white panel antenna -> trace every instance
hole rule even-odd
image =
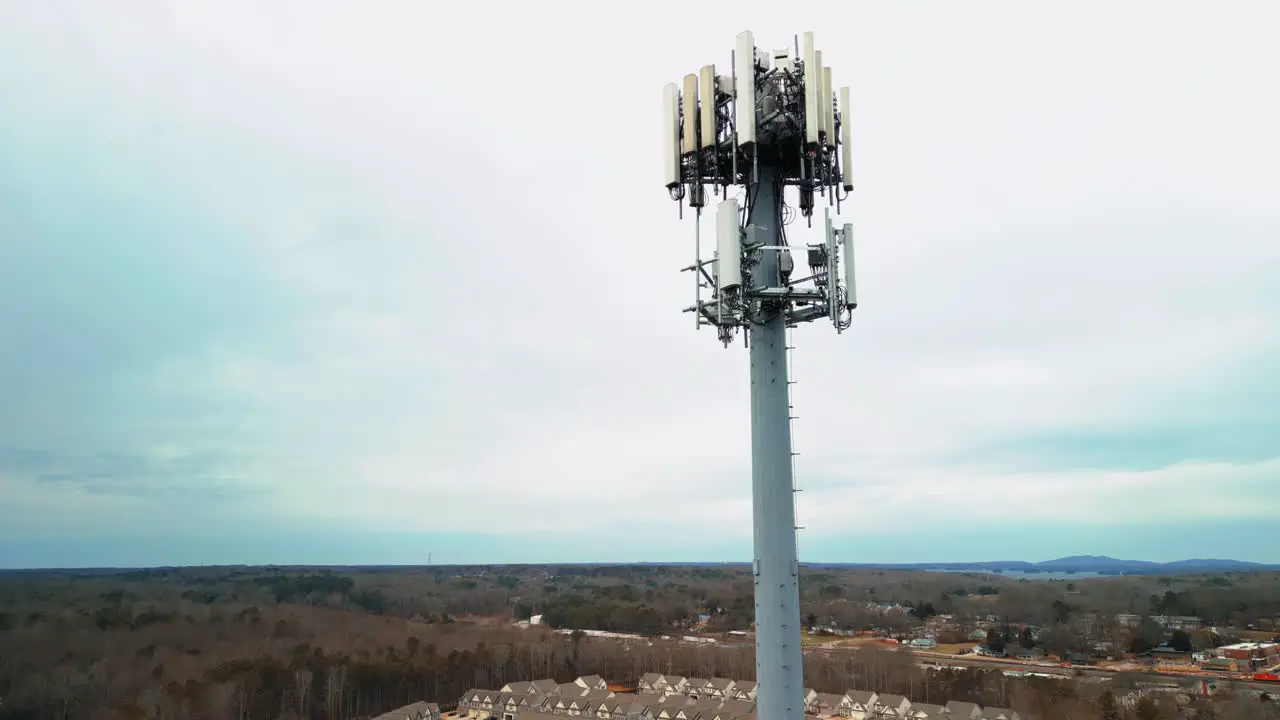
[[[824,134],[829,134],[829,128],[825,126],[826,114],[823,110],[822,99],[823,74],[822,57],[822,51],[814,51],[814,84],[810,87],[806,85],[806,99],[812,94],[815,114],[815,123],[820,137]]]
[[[701,121],[699,147],[704,148],[714,146],[717,138],[716,119],[716,101],[717,97],[714,66],[708,65],[701,68],[699,75],[700,114]]]
[[[741,286],[742,235],[739,224],[739,204],[737,198],[730,198],[720,203],[717,209],[716,220],[717,256],[715,268],[718,289],[725,292]]]
[[[813,32],[805,32],[803,38],[803,68],[805,92],[805,139],[808,144],[817,144],[819,137],[818,132],[819,128],[817,94],[811,91],[819,86],[816,69],[818,65],[815,56]]]
[[[735,122],[738,146],[756,143],[756,114],[755,51],[754,37],[752,31],[745,31],[737,35],[735,53]]]
[[[846,192],[853,191],[852,170],[852,144],[851,140],[852,132],[851,120],[850,87],[842,87],[840,91],[840,113],[841,117],[840,128],[841,160],[841,169],[843,177],[843,187]]]
[[[824,67],[822,78],[821,112],[823,117],[823,128],[826,134],[825,144],[829,147],[835,148],[837,141],[835,130],[833,97],[832,92],[832,75],[830,67]]]
[[[843,252],[846,300],[846,308],[851,310],[857,307],[855,260],[853,224],[846,223],[843,227]]]
[[[685,76],[683,83],[682,112],[683,127],[681,142],[681,154],[690,154],[698,149],[697,139],[698,123],[698,75],[690,74]]]
[[[663,121],[664,173],[664,178],[666,185],[669,189],[678,187],[681,182],[679,145],[680,129],[679,91],[676,83],[669,83],[664,87],[663,100]]]
[[[793,69],[793,64],[790,55],[790,51],[786,48],[774,49],[773,60],[773,64],[781,71],[791,72]]]
[[[771,69],[771,55],[763,49],[758,48],[755,50],[756,65],[766,72]]]

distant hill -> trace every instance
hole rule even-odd
[[[1191,559],[1162,563],[1150,561],[1118,559],[1106,556],[1080,555],[1039,562],[1015,561],[988,561],[965,563],[923,563],[901,564],[853,563],[803,563],[808,567],[827,567],[948,571],[953,572],[1028,573],[1092,573],[1112,575],[1131,574],[1178,574],[1235,571],[1280,571],[1280,565],[1224,559]]]

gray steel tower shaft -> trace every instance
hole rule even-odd
[[[803,687],[797,551],[786,339],[786,316],[781,304],[771,307],[766,300],[758,321],[751,324],[749,338],[751,377],[753,523],[754,535],[754,594],[756,635],[757,717],[761,720],[803,720]],[[753,197],[750,224],[763,228],[768,246],[780,245],[779,191],[774,169],[761,164],[758,169],[759,187],[747,190]],[[752,275],[752,286],[780,287],[779,251],[766,249]]]

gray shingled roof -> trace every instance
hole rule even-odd
[[[958,701],[952,701],[947,703],[946,708],[956,720],[966,720],[982,710],[979,705],[973,703]]]
[[[896,708],[902,705],[907,699],[905,696],[894,694],[882,694],[877,697],[877,702],[888,707]]]
[[[864,706],[873,701],[876,697],[876,693],[870,691],[856,690],[849,690],[846,694],[852,701]]]
[[[374,718],[373,720],[419,720],[425,717],[439,718],[440,712],[437,704],[419,701],[383,714]]]
[[[558,683],[552,679],[543,679],[539,680],[529,681],[533,692],[538,692],[543,693],[554,692],[558,687]]]

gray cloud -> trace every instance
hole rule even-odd
[[[175,507],[173,526],[220,520],[366,529],[427,526],[439,533],[475,532],[465,514],[439,511],[482,499],[496,517],[486,534],[560,533],[631,526],[617,550],[749,534],[746,358],[740,347],[724,352],[685,316],[693,233],[658,187],[657,117],[660,86],[708,62],[726,63],[734,32],[753,26],[762,45],[788,45],[793,28],[776,28],[776,8],[760,3],[729,19],[715,7],[670,6],[682,21],[597,33],[559,25],[533,43],[525,31],[557,8],[458,9],[457,25],[485,27],[483,42],[464,32],[423,39],[432,12],[414,4],[234,3],[173,9],[138,0],[124,11],[64,0],[0,14],[0,40],[19,60],[0,68],[0,92],[13,101],[0,126],[0,347],[0,491],[22,497],[31,533],[91,525],[106,534]],[[801,510],[816,533],[844,529],[867,501],[897,513],[985,493],[1087,520],[1089,489],[1122,482],[1137,497],[1151,483],[1259,488],[1266,475],[1280,301],[1274,290],[1280,217],[1274,205],[1280,106],[1265,92],[1280,61],[1256,13],[1159,2],[1109,9],[1105,24],[1090,9],[861,7],[841,10],[816,30],[840,83],[853,86],[858,189],[845,214],[858,227],[862,303],[850,334],[809,327],[795,334]],[[574,68],[572,87],[548,81],[547,68]]]

